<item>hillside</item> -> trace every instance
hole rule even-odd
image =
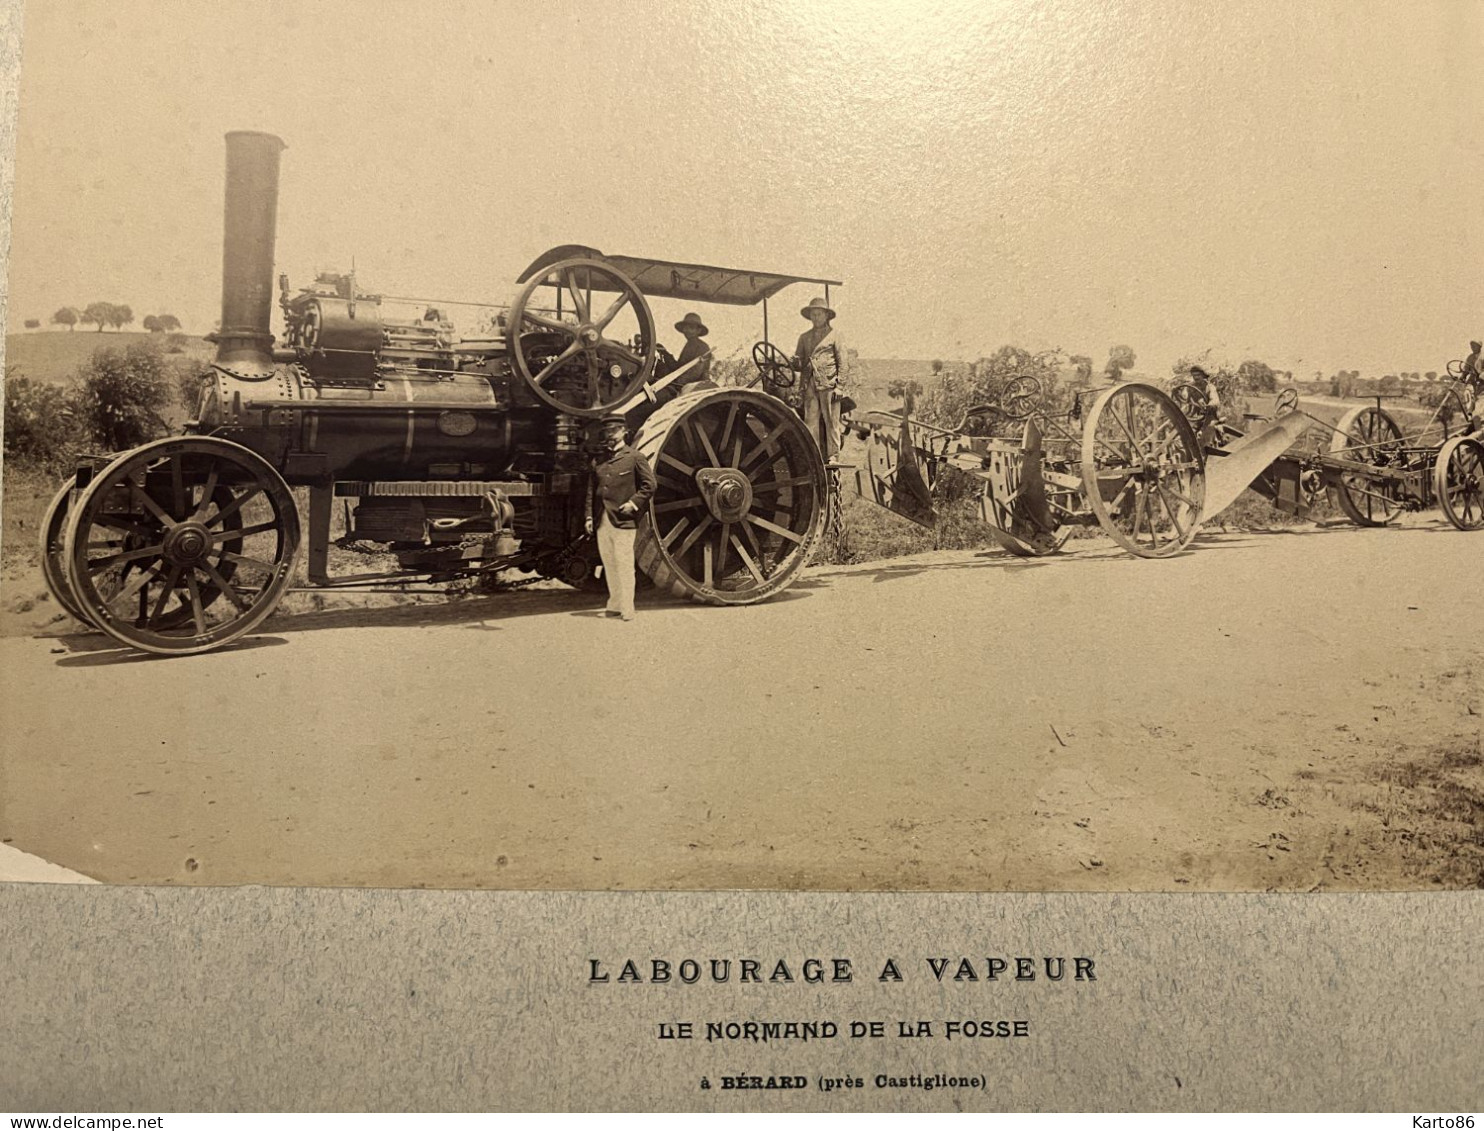
[[[4,364],[7,372],[39,381],[61,384],[70,382],[79,367],[88,361],[94,351],[104,346],[122,348],[132,343],[153,340],[164,346],[166,335],[137,332],[86,331],[43,331],[6,334]],[[215,347],[198,337],[179,335],[183,352],[175,356],[196,360],[211,360]]]

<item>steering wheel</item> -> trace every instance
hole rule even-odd
[[[1203,421],[1209,407],[1206,395],[1198,385],[1191,383],[1180,383],[1171,390],[1171,397],[1188,420],[1198,423]]]
[[[1278,394],[1275,405],[1275,414],[1283,414],[1297,408],[1299,403],[1299,391],[1295,388],[1286,388]]]
[[[1020,421],[1026,419],[1034,413],[1039,406],[1042,389],[1041,383],[1034,376],[1024,375],[1013,379],[1006,385],[1001,398],[1001,411],[1012,420]]]
[[[759,341],[752,347],[752,361],[766,384],[779,388],[790,388],[794,385],[796,378],[791,359],[780,349],[769,341]]]

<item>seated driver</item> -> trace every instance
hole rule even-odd
[[[674,367],[678,369],[693,361],[694,365],[676,379],[657,392],[654,404],[646,414],[646,418],[656,409],[686,392],[705,387],[713,387],[709,377],[712,359],[712,349],[701,340],[710,332],[696,313],[692,312],[674,326],[686,338]],[[665,357],[665,352],[661,346],[661,355]]]

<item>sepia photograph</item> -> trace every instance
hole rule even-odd
[[[9,6],[16,72],[5,313],[0,572],[0,880],[131,887],[647,893],[1466,893],[1484,888],[1484,691],[1479,564],[1484,547],[1483,6],[1473,1],[1174,4],[757,0],[750,4],[56,0]],[[964,957],[973,979],[1017,960]],[[591,955],[616,979],[628,954]]]

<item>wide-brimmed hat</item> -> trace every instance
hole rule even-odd
[[[1211,379],[1209,373],[1203,368],[1197,365],[1192,365],[1189,369],[1189,376],[1193,379],[1203,378],[1209,380]]]
[[[801,309],[801,316],[808,319],[812,310],[823,310],[831,321],[836,315],[836,312],[825,304],[825,300],[821,297],[815,297],[810,304]]]
[[[698,335],[704,337],[710,332],[697,313],[692,312],[686,314],[683,319],[675,324],[675,330],[683,332],[688,328],[694,329]]]
[[[1481,341],[1471,341],[1470,344],[1471,349],[1476,350],[1481,350]]]

